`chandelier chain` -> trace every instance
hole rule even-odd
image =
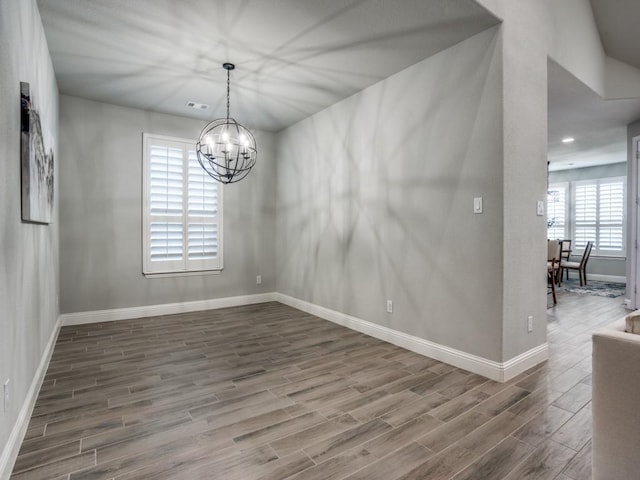
[[[226,116],[227,120],[229,119],[230,115],[230,70],[227,70],[227,109]]]

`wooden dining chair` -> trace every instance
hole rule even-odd
[[[560,240],[561,246],[560,263],[565,262],[569,262],[572,249],[571,250],[572,239],[566,239]],[[562,279],[562,275],[558,275],[558,284],[561,285]],[[568,269],[566,273],[568,280]]]
[[[554,305],[557,304],[556,289],[555,290],[556,279],[559,272],[560,259],[561,255],[561,244],[559,240],[548,240],[547,270],[548,276],[548,286],[552,296]]]
[[[593,246],[593,242],[589,240],[585,248],[580,262],[561,261],[560,266],[560,278],[562,275],[566,268],[567,272],[571,270],[577,271],[579,276],[580,286],[583,286],[587,284],[586,266]]]

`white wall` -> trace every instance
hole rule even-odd
[[[421,62],[285,130],[279,137],[277,275],[279,292],[494,361],[502,361],[502,171],[501,48],[499,28],[491,29]],[[484,196],[484,214],[473,215],[473,197]],[[386,299],[394,300],[394,313],[386,314]]]
[[[518,25],[527,29],[534,26],[537,31],[535,45],[543,48],[548,56],[605,99],[640,97],[640,70],[607,56],[603,47],[589,0],[546,0],[524,1],[502,0],[475,0],[495,15],[504,20],[506,24]]]
[[[142,274],[142,133],[151,133],[196,140],[205,123],[197,120],[106,104],[68,96],[60,96],[60,146],[61,310],[66,313],[201,300],[273,291],[275,287],[275,157],[274,134],[255,132],[259,151],[257,164],[248,177],[241,182],[224,187],[224,270],[221,274],[158,278],[145,278]],[[256,286],[256,277],[262,275],[263,284]]]
[[[550,13],[549,17],[551,21],[548,25],[549,34],[546,41],[549,41],[548,53],[551,58],[601,96],[606,98],[606,57],[599,35],[589,0],[564,0],[559,2],[555,0],[545,0]]]
[[[55,203],[52,223],[48,225],[21,223],[20,132],[20,81],[30,82],[32,99],[38,104],[43,128],[50,128],[53,144],[55,172],[54,179],[59,178],[57,140],[58,94],[50,58],[35,0],[3,0],[0,4],[0,219],[0,394],[5,380],[10,378],[10,401],[7,411],[3,411],[0,395],[0,479],[10,455],[9,439],[15,440],[20,412],[58,317],[58,214],[59,182],[55,187]]]

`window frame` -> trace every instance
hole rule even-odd
[[[217,193],[217,213],[216,220],[210,223],[215,224],[217,228],[217,254],[215,259],[188,259],[188,229],[189,223],[201,221],[209,217],[188,216],[188,210],[189,192],[188,188],[189,176],[189,152],[195,152],[196,140],[148,133],[143,133],[142,166],[142,245],[143,260],[142,271],[143,275],[148,278],[159,277],[216,274],[221,273],[224,267],[223,258],[223,201],[224,189],[221,183],[215,182]],[[150,177],[151,169],[151,148],[155,145],[181,149],[183,154],[182,214],[178,216],[151,215]],[[182,224],[182,239],[183,258],[179,260],[170,260],[157,263],[151,261],[150,253],[151,245],[151,236],[150,227],[152,222],[162,218]]]

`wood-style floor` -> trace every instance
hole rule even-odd
[[[271,303],[228,309],[63,328],[61,332],[11,479],[16,480],[136,479],[305,480],[542,479],[581,480],[590,479],[591,373],[591,331],[626,314],[620,300],[568,294],[559,294],[559,304],[548,312],[551,360],[503,385],[349,330],[278,303]]]

